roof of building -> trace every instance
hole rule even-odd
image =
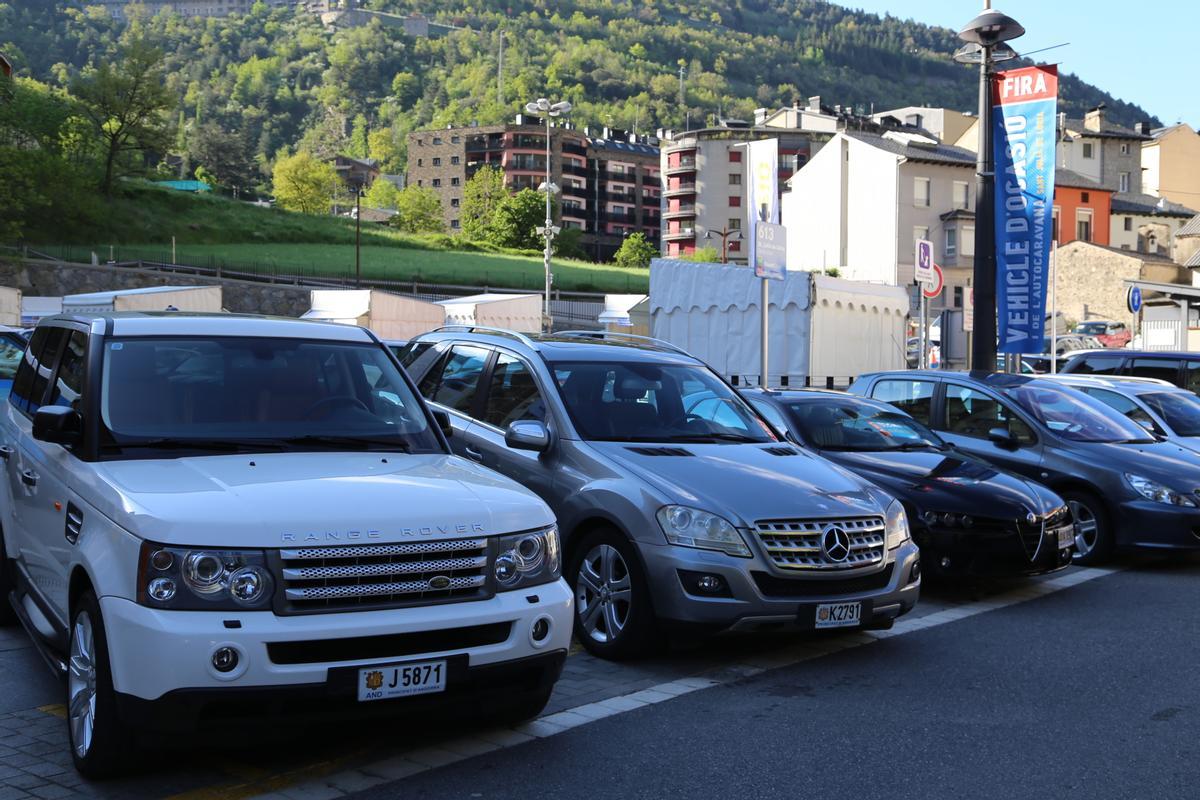
[[[660,151],[659,147],[644,143],[633,143],[617,139],[595,138],[589,138],[588,142],[591,147],[601,150],[606,150],[657,157]]]
[[[1178,230],[1175,235],[1177,238],[1181,236],[1200,236],[1200,213],[1193,217]]]
[[[1146,194],[1124,193],[1117,193],[1112,196],[1111,207],[1111,213],[1150,216],[1158,216],[1190,218],[1197,214],[1194,210],[1165,199]]]
[[[1065,129],[1073,133],[1084,137],[1144,140],[1151,140],[1152,136],[1140,133],[1133,129],[1122,126],[1103,120],[1099,131],[1092,130],[1087,128],[1083,119],[1073,119],[1067,118],[1064,125]]]
[[[958,208],[951,211],[941,214],[939,218],[943,221],[961,220],[975,220],[975,213],[971,210]]]
[[[976,154],[966,149],[944,144],[917,144],[882,135],[857,131],[843,131],[844,135],[890,153],[900,156],[912,161],[974,167],[977,160]]]
[[[1068,169],[1057,167],[1055,169],[1055,185],[1064,187],[1103,191],[1110,191],[1094,180]]]
[[[0,73],[11,76],[13,69],[12,62],[2,53],[0,53]]]
[[[1191,268],[1200,268],[1200,250],[1197,250],[1190,258],[1185,261],[1184,267]]]
[[[1178,266],[1172,259],[1164,255],[1150,253],[1095,243],[1077,239],[1059,246],[1061,248],[1076,245],[1093,247],[1146,262],[1164,263]]]

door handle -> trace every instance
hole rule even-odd
[[[0,445],[0,460],[8,461],[12,455],[14,451],[12,447],[7,445]]]
[[[32,487],[36,486],[39,476],[31,470],[27,469],[21,472],[21,481],[27,486]]]
[[[464,451],[466,456],[471,459],[482,463],[483,457],[482,452],[469,446],[465,446]]]

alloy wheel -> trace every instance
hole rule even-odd
[[[71,637],[68,680],[68,708],[72,745],[79,758],[86,757],[91,747],[95,723],[96,697],[96,674],[93,626],[87,611],[82,611],[76,618]]]
[[[588,636],[596,642],[607,643],[615,641],[629,623],[632,596],[629,569],[620,552],[613,545],[599,544],[588,551],[580,566],[575,591],[577,613],[581,626]]]
[[[1086,505],[1078,501],[1073,500],[1068,503],[1075,522],[1075,543],[1077,556],[1087,556],[1093,551],[1098,542],[1099,528],[1097,519],[1093,511]]]

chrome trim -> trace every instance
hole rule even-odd
[[[369,545],[358,545],[342,546],[334,545],[308,548],[279,550],[280,557],[284,560],[324,560],[332,558],[352,558],[375,557],[450,552],[462,550],[483,549],[487,548],[487,539],[474,539]]]
[[[417,594],[428,591],[450,591],[483,587],[486,581],[485,575],[450,578],[447,586],[439,590],[432,589],[428,580],[378,584],[362,584],[315,587],[299,589],[286,589],[286,596],[288,600],[296,601],[367,597],[384,595]]]
[[[771,562],[776,568],[787,571],[838,571],[877,567],[886,561],[886,528],[883,516],[845,519],[805,519],[760,520],[755,522],[754,534]],[[832,560],[822,542],[827,531],[839,528],[849,540],[847,556],[841,560]]]

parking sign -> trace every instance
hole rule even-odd
[[[931,241],[923,239],[917,239],[915,245],[915,280],[922,284],[934,284],[936,280],[933,257],[933,245]]]
[[[786,228],[782,225],[759,221],[755,225],[755,237],[754,268],[756,277],[774,280],[784,280],[786,273]]]

